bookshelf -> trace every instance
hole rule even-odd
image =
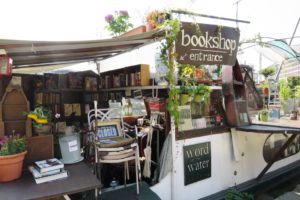
[[[65,74],[47,74],[35,78],[36,82],[35,84],[34,101],[34,105],[41,105],[48,108],[52,110],[53,116],[53,121],[56,113],[60,113],[60,117],[59,121],[76,121],[82,123],[86,121],[86,114],[91,107],[92,109],[93,101],[95,100],[99,101],[99,76],[95,73],[91,71],[86,71],[82,72],[73,72]],[[51,83],[56,80],[56,83]]]
[[[114,70],[107,72],[101,74],[101,88],[104,89],[116,88],[125,87],[146,86],[150,85],[150,76],[149,65],[144,64],[140,64],[138,65],[130,66],[120,69]]]

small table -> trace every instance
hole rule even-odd
[[[4,183],[0,183],[0,199],[6,200],[10,200],[39,199],[43,199],[61,196],[68,194],[72,194],[90,190],[95,189],[95,194],[97,199],[98,192],[98,188],[101,188],[101,183],[91,171],[89,167],[83,162],[78,163],[70,165],[65,165],[65,169],[69,172],[69,177],[64,179],[54,181],[40,184],[36,184],[32,175],[29,171],[25,171],[20,179],[10,182]]]

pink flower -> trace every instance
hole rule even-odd
[[[105,20],[108,24],[113,18],[113,15],[109,14],[105,16]]]
[[[126,10],[122,10],[120,11],[119,12],[120,15],[128,16],[128,12]]]
[[[0,146],[5,144],[5,143],[4,139],[0,139]]]
[[[8,136],[3,136],[5,137],[0,138],[0,146],[5,144],[8,140],[9,139]]]

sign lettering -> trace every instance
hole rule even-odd
[[[200,24],[186,23],[182,23],[182,28],[179,33],[177,37],[176,44],[177,62],[184,64],[201,65],[205,64],[218,65],[216,64],[234,65],[235,63],[236,55],[238,47],[239,36],[239,32],[237,29],[228,27],[219,27],[215,25]]]
[[[184,165],[185,185],[187,185],[198,181],[207,178],[211,176],[211,151],[210,142],[205,142],[207,143],[202,143],[193,145],[185,146],[183,147],[184,157]]]

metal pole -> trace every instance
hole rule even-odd
[[[250,24],[250,21],[241,20],[229,18],[221,17],[210,15],[196,13],[184,11],[178,10],[171,10],[172,13],[187,15],[191,15],[196,16],[209,18],[221,20],[228,21],[230,21],[244,23]]]
[[[294,30],[293,34],[290,40],[289,44],[290,46],[293,40],[297,29],[300,21],[300,18],[299,18]]]
[[[294,31],[290,40],[289,45],[290,46],[293,40],[297,29],[300,22],[300,18],[299,18],[295,27]],[[282,67],[284,63],[284,61],[282,61],[278,71],[275,78],[276,82],[278,80],[280,72],[281,72]]]

